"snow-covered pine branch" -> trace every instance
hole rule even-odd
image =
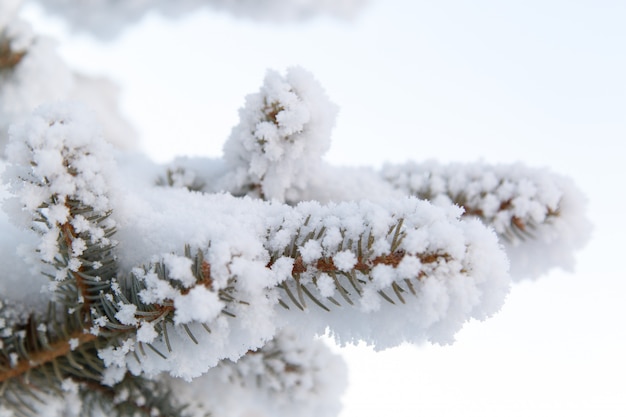
[[[11,140],[7,148],[7,156],[12,162],[4,175],[10,180],[11,192],[16,196],[5,203],[16,223],[31,228],[41,235],[41,241],[36,249],[42,261],[53,266],[56,270],[53,282],[63,283],[68,277],[74,279],[82,301],[73,301],[88,304],[91,295],[84,292],[83,280],[110,275],[115,268],[111,253],[113,243],[109,239],[115,229],[115,223],[110,217],[109,183],[106,172],[114,170],[111,152],[98,131],[94,129],[95,119],[80,106],[68,104],[56,104],[41,107],[26,122],[11,129]]]
[[[0,149],[4,149],[8,138],[7,134],[9,125],[22,121],[30,115],[31,111],[42,103],[60,100],[79,100],[87,104],[96,112],[97,118],[108,140],[124,150],[134,148],[136,141],[136,134],[127,121],[120,115],[117,102],[119,93],[118,88],[114,83],[102,78],[96,78],[74,73],[70,70],[57,53],[55,42],[47,37],[36,35],[29,24],[18,17],[20,0],[0,1]]]
[[[120,31],[138,21],[150,12],[155,11],[164,16],[173,17],[183,16],[207,8],[229,13],[237,17],[250,18],[263,21],[280,22],[308,19],[321,14],[343,18],[352,17],[368,0],[257,0],[253,1],[241,0],[178,0],[174,2],[169,0],[83,0],[79,2],[72,0],[34,0],[52,14],[61,15],[74,29],[89,32],[104,39],[116,36]]]
[[[52,42],[48,39],[35,36],[29,24],[15,16],[5,22],[0,21],[0,148],[4,148],[7,140],[7,131],[10,124],[23,120],[35,107],[46,101],[68,97],[68,93],[71,88],[71,73],[55,52]],[[6,5],[3,1],[0,5],[0,15],[11,12],[10,1]]]
[[[145,288],[139,295],[145,303],[164,305],[171,299],[172,323],[189,327],[198,343],[197,347],[189,343],[188,331],[179,331],[163,339],[145,340],[170,357],[166,362],[156,353],[150,352],[138,362],[131,356],[125,363],[132,371],[152,374],[164,371],[186,378],[198,376],[225,356],[235,359],[273,336],[279,323],[299,323],[312,334],[323,333],[327,326],[340,342],[365,340],[380,347],[427,340],[449,342],[465,321],[472,317],[482,319],[498,310],[508,290],[507,262],[494,235],[477,221],[460,222],[460,209],[443,210],[413,198],[405,198],[383,206],[365,202],[322,205],[313,202],[300,204],[294,207],[257,200],[239,199],[225,195],[204,195],[184,190],[156,189],[149,209],[142,207],[141,226],[135,217],[126,227],[120,226],[120,250],[124,247],[125,236],[133,235],[131,246],[142,246],[147,258],[160,251],[165,252],[160,263],[134,273]],[[167,254],[166,247],[186,239],[194,241],[203,252],[204,267],[194,267],[193,259]],[[171,219],[165,223],[161,217],[164,213],[191,220],[186,225]],[[144,235],[164,244],[144,245]],[[129,263],[120,252],[121,264]],[[207,324],[210,333],[198,323]],[[179,235],[180,227],[188,232]]]
[[[511,262],[512,276],[517,279],[536,278],[555,266],[571,270],[574,263],[574,253],[584,247],[590,237],[590,225],[585,215],[586,199],[570,179],[545,169],[527,167],[520,163],[503,165],[489,165],[482,163],[455,163],[443,165],[433,161],[422,163],[411,162],[399,165],[385,165],[380,175],[395,188],[406,194],[431,201],[438,205],[454,204],[463,208],[465,216],[477,217],[492,227],[500,237]]]
[[[342,364],[313,338],[328,331],[340,344],[363,340],[381,349],[408,341],[448,343],[467,320],[487,318],[499,309],[509,289],[508,262],[500,244],[504,242],[518,277],[542,273],[541,259],[563,266],[584,242],[587,229],[579,193],[569,181],[546,171],[514,166],[411,164],[388,166],[381,170],[332,167],[323,162],[337,110],[312,75],[300,68],[290,68],[284,76],[270,70],[259,92],[249,96],[220,159],[180,158],[165,169],[135,154],[120,152],[114,157],[96,125],[105,123],[105,137],[120,148],[128,147],[132,133],[117,113],[116,88],[108,81],[74,74],[61,62],[49,40],[36,36],[16,15],[21,0],[0,2],[0,148],[5,144],[4,128],[13,122],[6,160],[0,160],[6,183],[0,189],[4,212],[0,214],[0,256],[3,263],[0,291],[0,416],[76,416],[85,414],[162,416],[245,413],[251,405],[272,416],[334,415],[345,380]],[[323,1],[265,0],[254,3],[238,0],[166,0],[99,1],[37,0],[67,18],[74,27],[109,37],[151,10],[177,15],[208,6],[262,19],[299,19],[319,12],[337,14],[356,9],[362,0]],[[30,109],[42,101],[80,97],[98,112],[95,117],[73,103],[46,104],[30,116]],[[520,271],[520,266],[538,267],[538,272]]]
[[[72,289],[62,288],[61,303],[70,310],[83,309],[78,321],[87,333],[76,341],[59,339],[60,357],[79,347],[97,349],[103,365],[100,382],[112,386],[123,382],[128,369],[134,375],[144,374],[153,377],[162,372],[187,379],[202,375],[224,358],[237,359],[251,349],[260,348],[285,325],[305,326],[309,334],[323,333],[328,325],[336,339],[344,343],[363,339],[382,348],[406,341],[449,341],[468,318],[485,318],[499,309],[508,290],[507,263],[495,236],[477,221],[459,221],[460,209],[442,209],[408,196],[382,205],[363,201],[324,205],[312,202],[290,206],[279,203],[155,186],[141,190],[119,184],[110,188],[113,166],[102,138],[93,130],[94,120],[72,105],[58,104],[40,108],[30,120],[13,128],[8,151],[12,163],[7,170],[15,196],[12,213],[18,221],[35,222],[42,238],[38,250],[42,260],[57,269],[51,276],[57,290],[69,279]],[[113,229],[110,210],[119,224],[117,256],[112,257],[110,235]],[[58,358],[25,352],[40,359],[22,366],[24,372]],[[200,253],[175,255],[187,244],[194,246]],[[42,320],[47,336],[55,326]],[[21,375],[21,371],[7,370],[7,375]]]
[[[21,381],[27,375],[31,389],[50,395],[62,390],[65,379],[72,376],[85,383],[99,384],[101,371],[99,362],[92,359],[99,348],[108,343],[99,337],[93,319],[98,309],[100,295],[110,286],[111,279],[117,273],[111,238],[116,224],[110,217],[109,185],[106,172],[111,169],[112,159],[107,145],[94,127],[96,122],[82,107],[66,104],[42,106],[23,124],[12,126],[7,156],[12,162],[4,173],[14,197],[4,201],[4,206],[17,224],[30,229],[40,237],[36,249],[39,259],[45,265],[40,273],[50,278],[48,290],[52,296],[47,312],[43,314],[40,306],[31,306],[27,321],[16,320],[3,330],[0,342],[0,378],[7,403],[12,404],[19,410],[32,408],[22,399],[30,394]],[[20,271],[23,285],[28,283],[28,269]]]
[[[224,144],[224,157],[229,166],[224,177],[228,183],[217,185],[237,195],[248,195],[268,200],[274,199],[283,202],[300,190],[306,189],[309,184],[319,173],[321,166],[321,157],[329,148],[331,131],[334,125],[337,107],[329,101],[320,85],[307,70],[297,67],[287,69],[285,77],[274,71],[268,71],[260,92],[246,96],[246,106],[240,110],[240,122],[233,130],[228,141]]]
[[[284,77],[273,71],[269,71],[260,91],[247,97],[245,106],[240,110],[240,122],[234,129],[224,147],[224,159],[180,158],[173,161],[158,184],[208,192],[226,192],[269,200],[276,199],[294,205],[301,201],[335,202],[365,200],[383,202],[411,195],[444,206],[453,204],[463,208],[465,216],[477,217],[497,232],[510,257],[513,276],[517,279],[537,278],[553,267],[572,269],[575,251],[584,246],[589,236],[589,224],[585,217],[585,198],[569,179],[544,169],[531,168],[518,164],[492,166],[484,163],[442,165],[434,162],[387,165],[380,171],[367,168],[334,167],[323,162],[322,157],[329,145],[330,131],[334,123],[334,106],[328,100],[321,86],[302,68],[291,68]]]
[[[296,328],[284,328],[270,341],[260,349],[249,352],[236,362],[225,360],[189,385],[180,380],[172,379],[168,381],[178,399],[187,404],[198,415],[208,411],[215,415],[244,416],[253,413],[276,417],[313,417],[337,415],[341,407],[340,400],[347,383],[347,368],[340,355],[332,353],[323,341],[309,338]]]

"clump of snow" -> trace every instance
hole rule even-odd
[[[135,315],[137,311],[137,306],[133,304],[120,304],[118,310],[119,311],[115,314],[115,318],[121,323],[127,325],[137,325],[137,319]]]
[[[337,252],[333,258],[335,266],[337,267],[339,271],[348,272],[355,266],[357,262],[357,258],[353,252],[349,250],[345,250],[343,251]]]
[[[303,320],[302,326],[322,333],[330,321],[332,331],[341,342],[363,339],[382,348],[406,341],[430,340],[448,342],[465,321],[472,317],[483,318],[498,310],[508,290],[507,262],[499,247],[496,237],[482,226],[471,225],[458,219],[462,211],[451,206],[439,208],[415,199],[397,199],[379,205],[365,202],[322,205],[314,202],[302,203],[294,208],[274,203],[234,198],[227,195],[204,195],[183,189],[147,189],[145,184],[135,184],[127,202],[122,201],[118,211],[125,220],[119,227],[120,249],[127,247],[134,250],[120,250],[120,263],[129,269],[161,251],[179,252],[188,242],[205,250],[205,258],[211,265],[211,275],[217,290],[228,287],[235,277],[238,297],[249,305],[237,305],[237,321],[220,316],[211,324],[211,339],[220,337],[216,329],[223,329],[233,335],[230,325],[243,324],[245,329],[264,329],[268,331],[255,343],[248,342],[248,347],[256,346],[276,331],[275,308],[287,322]],[[307,314],[300,313],[285,294],[277,293],[273,286],[283,281],[298,293],[285,269],[280,275],[275,268],[266,269],[270,259],[286,259],[284,255],[301,258],[305,269],[299,280],[324,303],[337,311],[329,316],[305,297]],[[371,285],[367,274],[352,270],[358,257],[365,255],[370,262],[378,256],[388,255],[393,244],[405,254],[396,266],[379,266]],[[315,268],[325,257],[333,260],[338,272],[353,274],[365,287],[360,295],[340,274],[337,279],[354,301],[354,308],[344,301],[332,276]],[[292,307],[288,313],[281,307],[274,307],[262,314],[250,307],[259,303],[274,306],[278,295]],[[394,285],[402,285],[405,305],[395,295]],[[404,219],[399,242],[393,242],[400,219]],[[163,297],[174,297],[169,284],[163,283]],[[487,259],[491,268],[479,268],[478,255]],[[334,306],[324,298],[331,296],[342,303],[342,307]],[[380,290],[395,301],[395,306],[381,297]],[[406,283],[406,279],[413,280],[414,296]],[[201,370],[196,361],[189,369]],[[172,218],[186,220],[171,223]],[[359,255],[359,240],[363,254]]]
[[[301,246],[300,250],[300,254],[302,259],[305,263],[310,263],[319,259],[322,255],[322,247],[319,241],[313,240],[309,240]]]
[[[152,304],[163,303],[164,301],[173,299],[179,293],[168,281],[160,279],[158,275],[152,270],[146,271],[136,268],[133,272],[134,277],[139,280],[144,284],[145,288],[140,291],[138,295],[141,301],[146,304]]]
[[[71,350],[75,350],[79,345],[79,340],[76,338],[73,338],[69,339],[69,345]]]
[[[138,342],[143,343],[150,343],[154,341],[158,336],[158,334],[154,327],[154,323],[145,321],[143,321],[138,329],[136,334]]]
[[[310,73],[299,67],[289,68],[284,78],[276,71],[268,71],[260,92],[246,97],[245,107],[240,110],[240,123],[233,130],[229,139],[224,146],[224,157],[232,167],[235,184],[227,189],[238,188],[241,194],[250,194],[270,200],[275,199],[285,201],[292,189],[304,189],[320,169],[321,157],[327,150],[330,144],[330,133],[334,123],[337,109],[329,100],[320,86]]]
[[[11,164],[7,172],[11,181],[11,191],[19,195],[21,201],[27,209],[33,210],[45,204],[51,207],[48,211],[57,223],[66,222],[68,213],[62,206],[58,206],[54,201],[77,200],[93,208],[97,213],[104,214],[110,209],[107,193],[108,189],[106,175],[113,170],[112,154],[102,139],[100,130],[91,113],[85,110],[82,106],[70,103],[59,103],[40,107],[26,122],[12,126],[10,132],[11,140],[6,152]],[[58,216],[53,216],[56,209],[60,210]]]
[[[335,293],[336,287],[335,289],[335,284],[333,280],[329,275],[325,273],[321,273],[317,278],[315,284],[319,291],[322,297],[332,297]]]
[[[223,309],[224,305],[219,299],[218,295],[214,292],[202,286],[199,286],[192,289],[186,294],[177,295],[174,301],[175,312],[174,319],[175,324],[183,324],[190,323],[194,321],[202,323],[209,323],[217,317]]]
[[[169,254],[163,254],[162,259],[163,265],[167,268],[170,278],[179,281],[184,287],[189,288],[196,283],[196,279],[193,275],[191,270],[193,261],[189,258],[184,256],[181,256],[171,253]]]

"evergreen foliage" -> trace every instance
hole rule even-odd
[[[220,161],[179,159],[166,167],[150,167],[156,174],[147,180],[121,178],[125,169],[134,169],[139,160],[126,161],[115,154],[98,127],[102,114],[94,115],[80,105],[64,102],[42,105],[30,116],[19,106],[9,107],[11,95],[22,86],[14,81],[37,76],[22,64],[39,43],[21,42],[13,7],[0,6],[8,19],[0,23],[0,121],[11,120],[4,170],[3,208],[13,223],[1,222],[8,232],[17,225],[38,243],[31,245],[16,234],[16,245],[26,244],[31,253],[15,269],[3,264],[0,282],[36,282],[42,276],[47,278],[47,308],[0,294],[0,416],[70,415],[161,416],[209,415],[220,406],[187,396],[180,380],[210,389],[234,386],[311,409],[326,396],[339,397],[323,367],[335,359],[312,338],[327,331],[341,344],[362,340],[383,348],[407,341],[448,343],[468,319],[484,319],[497,312],[509,290],[508,258],[517,244],[541,239],[557,246],[563,236],[578,236],[567,249],[569,254],[584,243],[587,231],[577,190],[566,180],[549,172],[513,166],[411,164],[349,171],[325,165],[321,159],[328,146],[336,110],[312,75],[301,68],[290,68],[284,76],[270,70],[259,93],[249,95]],[[73,15],[61,0],[43,2]],[[235,13],[246,2],[233,2]],[[143,5],[128,16],[144,13]],[[312,1],[302,13],[315,9]]]

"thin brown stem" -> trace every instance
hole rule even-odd
[[[403,250],[399,250],[389,254],[379,256],[370,261],[360,256],[352,269],[365,274],[370,272],[372,268],[378,265],[389,265],[396,268],[404,258],[406,254]],[[314,265],[316,270],[320,272],[331,273],[335,273],[340,272],[339,268],[336,266],[332,257],[318,259]],[[451,258],[448,254],[431,253],[429,254],[418,254],[416,255],[423,264],[435,263],[441,259],[446,260]],[[309,267],[303,260],[301,256],[297,256],[294,260],[292,271],[293,276],[306,272]],[[274,259],[265,266],[270,269],[275,261]]]
[[[76,272],[72,272],[72,277],[76,280],[76,284],[78,289],[84,300],[83,305],[83,311],[89,311],[88,291],[88,287],[81,275]],[[76,238],[74,227],[70,223],[66,223],[61,226],[62,237],[69,251],[73,250],[72,249],[72,244]],[[81,266],[78,271],[83,271],[84,267]]]
[[[0,372],[0,383],[6,380],[20,376],[32,369],[39,367],[60,357],[67,355],[73,348],[95,340],[99,336],[89,333],[85,333],[82,331],[78,331],[70,335],[67,339],[61,340],[51,344],[49,350],[40,351],[31,354],[28,359],[23,359],[17,362],[16,366],[4,371]],[[78,345],[74,344],[76,340]]]
[[[7,69],[11,69],[18,65],[26,54],[25,51],[16,52],[11,50],[9,40],[0,41],[0,70]]]

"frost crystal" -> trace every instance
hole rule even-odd
[[[184,287],[191,287],[197,281],[191,272],[192,263],[191,259],[173,254],[167,254],[163,256],[164,265],[169,269],[169,276],[173,279],[180,281]]]
[[[139,328],[137,332],[137,341],[144,343],[150,343],[154,341],[158,336],[158,334],[154,328],[154,324],[144,321]]]
[[[133,325],[137,324],[137,319],[135,316],[138,307],[133,304],[120,304],[119,309],[117,313],[115,314],[115,318],[121,323],[127,325]]]
[[[189,323],[193,321],[204,323],[210,322],[216,318],[223,308],[223,304],[215,293],[210,291],[204,287],[200,286],[190,290],[188,294],[177,296],[174,301],[174,306],[176,310],[174,318],[175,323],[180,324]]]
[[[72,350],[76,349],[79,345],[79,340],[75,338],[73,338],[69,340],[69,345],[71,350]]]

